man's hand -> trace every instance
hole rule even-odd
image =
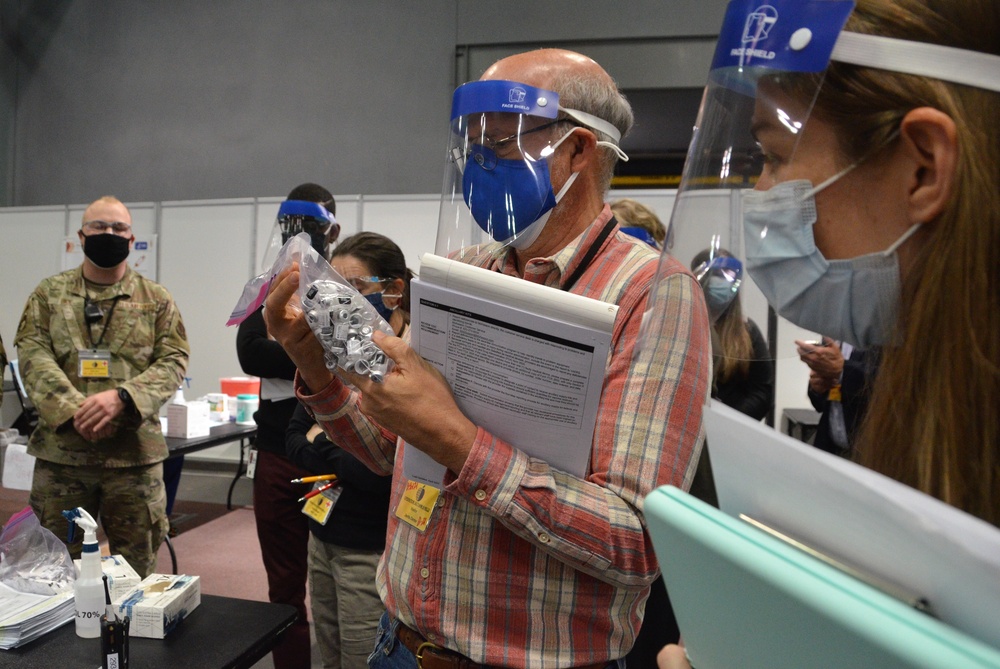
[[[812,343],[798,340],[795,341],[800,359],[808,365],[810,369],[818,375],[831,381],[836,382],[842,374],[844,362],[840,347],[834,340],[824,337],[822,346],[818,346]]]
[[[326,367],[322,345],[310,329],[296,295],[299,284],[299,268],[296,262],[291,267],[281,272],[272,282],[265,304],[263,315],[269,333],[282,347],[295,364],[302,379],[313,393],[317,393],[326,387],[335,377]]]
[[[87,397],[74,415],[73,421],[74,429],[86,439],[93,442],[111,436],[117,428],[111,422],[121,414],[125,407],[118,395],[117,389],[110,389]]]
[[[826,395],[834,385],[836,379],[831,379],[820,375],[816,372],[811,370],[809,378],[809,388],[815,393],[821,395]]]
[[[438,371],[423,359],[401,339],[376,331],[372,339],[396,364],[382,383],[375,383],[366,376],[342,371],[344,378],[362,391],[361,410],[383,427],[400,436],[409,444],[419,449],[457,474],[461,471],[477,435],[478,428],[459,409],[447,382]]]

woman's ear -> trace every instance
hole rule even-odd
[[[396,308],[402,304],[402,297],[405,286],[404,280],[400,278],[396,278],[387,284],[383,294],[383,301],[387,307]],[[391,296],[400,296],[398,297],[389,297]]]
[[[938,109],[927,107],[912,109],[905,115],[900,126],[900,136],[905,155],[912,163],[907,190],[907,213],[912,224],[931,222],[942,213],[953,195],[958,157],[958,146],[956,125],[952,118]]]

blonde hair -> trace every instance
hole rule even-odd
[[[815,114],[839,128],[844,152],[855,158],[894,129],[886,120],[899,121],[911,108],[933,107],[952,117],[957,129],[958,158],[954,176],[954,193],[941,214],[926,229],[927,238],[904,282],[898,331],[900,346],[886,350],[857,448],[860,462],[996,525],[1000,525],[1000,264],[1000,123],[1000,94],[922,77],[831,63],[816,102]],[[995,0],[953,0],[932,3],[925,0],[860,0],[845,29],[997,54],[1000,30],[1000,8]]]
[[[648,231],[656,242],[659,248],[662,248],[666,235],[666,230],[664,225],[651,208],[633,199],[623,198],[610,203],[611,210],[623,227],[639,227]]]

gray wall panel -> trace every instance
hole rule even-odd
[[[416,4],[382,0],[235,0],[148,2],[121,0],[20,0],[14,15],[32,19],[13,23],[14,38],[27,39],[31,47],[14,54],[18,71],[0,66],[0,83],[13,86],[17,106],[14,127],[0,128],[0,204],[19,206],[89,201],[108,192],[128,201],[162,201],[284,195],[293,185],[311,179],[337,192],[409,194],[438,192],[451,92],[456,82],[456,50],[505,48],[560,44],[587,46],[627,88],[701,85],[725,0],[638,0],[611,5],[604,0],[474,2],[470,0],[425,0]]]
[[[128,201],[238,197],[262,193],[281,195],[301,181],[318,180],[337,192],[433,192],[440,187],[439,155],[446,130],[454,46],[454,0],[432,0],[405,12],[394,10],[411,6],[388,2],[254,2],[236,1],[148,3],[80,0],[73,2],[39,65],[21,91],[18,114],[15,193],[16,203],[85,201],[109,191]]]

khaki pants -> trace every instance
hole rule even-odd
[[[309,544],[309,581],[312,618],[324,669],[367,669],[367,659],[374,648],[379,619],[384,611],[375,583],[375,575],[380,553],[346,548],[321,541],[310,535]]]

